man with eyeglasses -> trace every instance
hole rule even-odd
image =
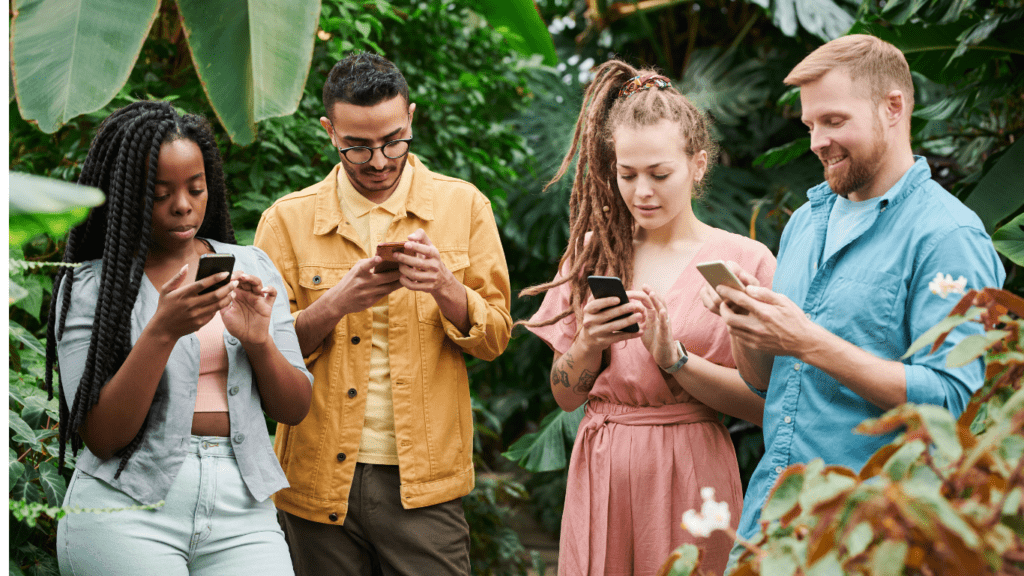
[[[344,574],[469,574],[469,531],[460,500],[474,487],[472,411],[464,353],[489,361],[506,348],[511,328],[508,272],[489,200],[470,183],[433,173],[410,151],[415,103],[410,103],[408,85],[396,66],[378,55],[364,53],[351,55],[333,66],[323,89],[325,115],[320,121],[341,159],[324,181],[281,198],[263,214],[254,243],[265,251],[284,277],[301,351],[314,378],[311,413],[297,426],[278,425],[275,449],[291,485],[274,496],[297,575]],[[377,252],[379,243],[401,242],[389,264]]]

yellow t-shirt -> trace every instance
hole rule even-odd
[[[372,464],[398,465],[390,371],[388,334],[389,314],[388,298],[384,297],[372,306],[372,343],[364,423],[357,461]],[[378,205],[362,196],[352,185],[344,171],[338,173],[338,193],[341,206],[358,235],[369,255],[375,254],[377,244],[384,240],[395,216],[405,204],[411,186],[413,166],[407,161],[399,183],[393,194],[385,201]]]

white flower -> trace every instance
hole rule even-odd
[[[941,272],[936,274],[935,278],[929,283],[929,288],[932,293],[938,295],[944,299],[950,294],[963,294],[966,287],[967,281],[965,277],[961,275],[957,280],[953,280],[950,274],[943,275]]]
[[[703,487],[701,491],[701,496],[704,501],[699,514],[694,508],[683,513],[681,527],[698,537],[707,537],[716,530],[728,530],[730,526],[731,514],[727,503],[714,501],[714,487]]]

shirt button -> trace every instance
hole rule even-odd
[[[793,367],[794,371],[798,371],[801,369],[801,365],[800,363],[796,363]]]
[[[357,336],[355,336],[351,338],[351,342],[354,346],[355,345],[359,344],[360,340],[361,339]]]
[[[790,423],[792,420],[793,419],[789,416],[787,416],[784,418],[784,422],[786,423]]]
[[[357,390],[354,388],[350,388],[347,393],[349,398],[355,398],[357,395]]]
[[[340,454],[337,454],[337,460],[340,462],[344,462],[346,459],[346,454],[342,453],[338,453]]]
[[[238,340],[233,336],[229,335],[227,339],[228,344],[233,346],[238,344]]]
[[[244,442],[245,436],[241,433],[237,433],[234,437],[234,441],[236,444],[240,444]]]
[[[228,391],[231,396],[236,395],[239,391],[239,387],[237,386],[232,386]]]
[[[775,471],[777,474],[781,474],[783,471],[783,467],[779,466],[778,465],[775,469]]]
[[[317,285],[321,283],[321,278],[319,275],[315,275],[312,280],[314,285]]]
[[[811,313],[805,313],[805,317],[809,320],[813,320],[813,317]]]
[[[331,522],[337,522],[338,518],[338,514],[336,513],[330,513],[328,517]]]

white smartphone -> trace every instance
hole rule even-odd
[[[744,285],[727,267],[723,261],[712,261],[695,265],[709,284],[714,288],[721,284],[724,284],[740,291],[744,290]]]

